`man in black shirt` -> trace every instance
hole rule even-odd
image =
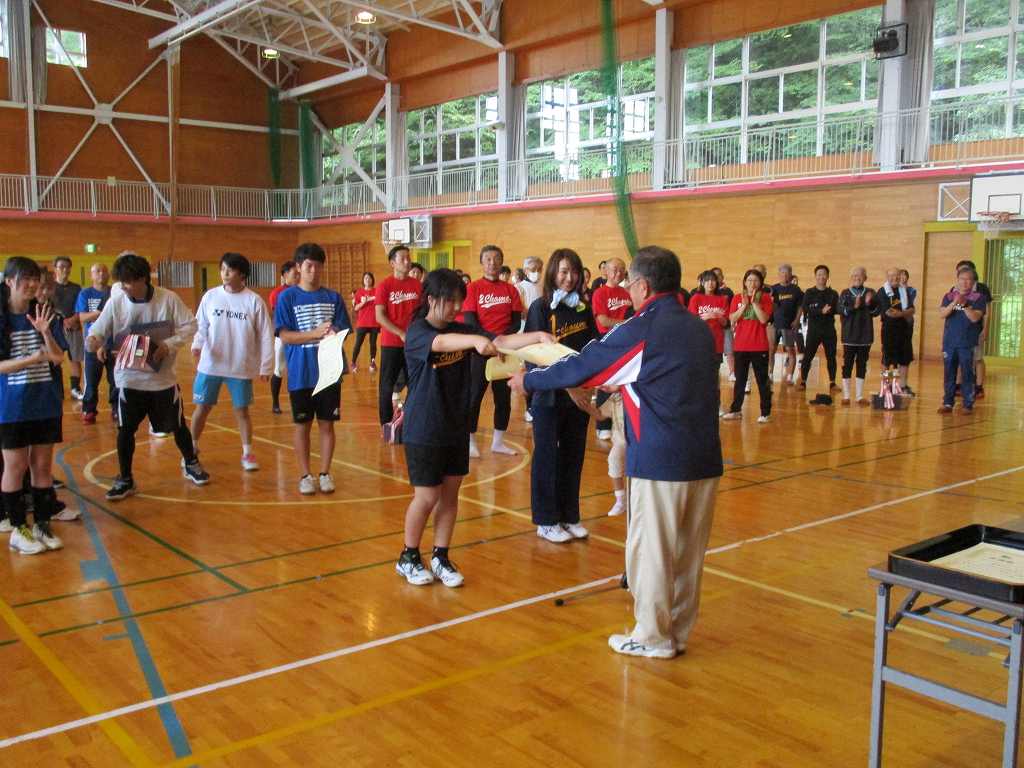
[[[787,357],[782,381],[789,384],[794,383],[797,346],[796,342],[802,309],[803,293],[793,280],[792,267],[788,264],[781,264],[778,270],[780,282],[772,286],[773,314],[774,335],[771,340],[771,351],[769,357],[769,365],[773,368],[776,351],[781,341]]]
[[[982,328],[978,343],[975,349],[973,358],[975,367],[975,399],[979,400],[985,397],[983,382],[985,375],[985,365],[983,357],[984,348],[988,334],[991,311],[985,311]],[[982,294],[986,300],[986,306],[991,306],[993,298],[990,288],[984,282],[976,281],[974,290]],[[963,260],[956,265],[957,274],[962,267],[968,267],[977,273],[977,269],[973,261]],[[955,282],[951,291],[956,289]]]
[[[836,360],[837,340],[835,325],[835,314],[839,298],[838,293],[827,285],[830,273],[828,267],[822,264],[815,268],[815,285],[803,293],[802,310],[808,321],[807,339],[801,369],[800,389],[805,389],[808,374],[819,345],[824,346],[831,390],[836,389],[837,359]]]
[[[606,273],[607,261],[601,261],[599,264],[599,269],[600,275],[591,282],[590,289],[591,294],[607,282],[607,277]]]
[[[56,310],[63,318],[63,330],[69,346],[71,396],[77,400],[82,400],[83,394],[81,388],[82,364],[85,352],[82,328],[75,309],[81,286],[69,280],[73,261],[69,257],[61,256],[54,260],[54,271],[56,279],[53,301]]]
[[[881,320],[882,360],[883,367],[898,366],[901,388],[907,389],[907,374],[909,365],[913,359],[912,335],[913,331],[911,320],[915,313],[914,301],[907,288],[900,283],[899,269],[891,268],[887,271],[887,280],[877,293]]]

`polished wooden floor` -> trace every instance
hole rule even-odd
[[[1024,525],[1024,383],[1012,370],[991,372],[987,395],[972,415],[936,416],[941,373],[935,363],[916,368],[912,382],[921,394],[908,412],[883,414],[864,408],[811,409],[794,387],[779,388],[772,424],[756,425],[756,391],[743,422],[722,424],[727,470],[721,484],[704,582],[701,616],[686,655],[670,662],[627,658],[609,652],[605,636],[630,625],[630,597],[611,580],[621,571],[625,521],[604,516],[612,501],[603,445],[592,440],[586,459],[582,506],[591,540],[560,546],[538,540],[529,519],[529,433],[517,401],[510,435],[524,455],[476,460],[464,487],[453,556],[468,578],[464,589],[410,587],[393,571],[408,497],[402,450],[380,445],[375,415],[375,377],[363,371],[346,380],[334,472],[339,490],[332,496],[299,497],[289,417],[271,415],[265,384],[254,408],[260,471],[242,473],[232,413],[222,401],[203,439],[202,457],[214,480],[200,489],[182,479],[174,443],[140,434],[135,472],[142,494],[114,505],[103,501],[104,487],[116,472],[113,428],[104,409],[96,426],[82,427],[70,401],[56,464],[68,487],[60,497],[83,510],[82,522],[59,524],[67,548],[38,557],[0,555],[0,766],[267,766],[862,766],[867,759],[874,592],[865,571],[896,547],[972,522]],[[997,766],[1002,745],[998,724],[895,691],[887,701],[887,766]],[[890,659],[1001,701],[1006,679],[998,658],[930,632],[896,632]],[[785,529],[860,510],[859,514],[795,531]],[[560,608],[550,593],[579,587]]]

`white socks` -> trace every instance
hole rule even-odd
[[[480,458],[480,453],[476,443],[474,434],[469,434],[469,454],[470,458]]]
[[[863,399],[863,393],[865,380],[862,378],[858,378],[855,380],[856,396],[857,400],[859,401]]]
[[[253,450],[251,444],[242,444],[242,451],[243,455],[248,455],[252,454]]]
[[[842,391],[844,400],[850,400],[850,379],[844,378],[842,381]]]
[[[505,430],[495,430],[493,434],[491,449],[491,452],[506,455],[517,455],[517,452],[509,446],[505,445],[504,440]],[[471,444],[471,454],[472,452],[472,442]]]
[[[625,510],[625,490],[615,490],[614,492],[616,501],[608,513],[608,517],[622,515]]]

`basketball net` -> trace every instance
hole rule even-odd
[[[1024,230],[1024,220],[1015,218],[1016,214],[1005,211],[982,211],[977,214],[979,217],[978,230],[985,233],[988,239],[997,239],[1003,231],[1019,231]]]

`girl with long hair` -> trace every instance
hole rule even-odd
[[[351,364],[351,369],[354,374],[357,370],[357,360],[366,336],[369,335],[370,360],[369,369],[371,373],[376,371],[377,340],[381,325],[376,321],[375,304],[375,278],[371,272],[364,272],[362,279],[362,287],[356,291],[352,303],[354,312],[356,316],[356,337]]]
[[[733,401],[729,410],[721,418],[728,420],[740,419],[742,406],[744,401],[749,369],[753,367],[760,398],[760,411],[759,424],[770,421],[772,392],[768,368],[768,344],[767,327],[772,315],[772,301],[770,293],[764,290],[764,278],[759,268],[748,269],[744,276],[742,292],[732,298],[729,317],[734,330],[734,349],[736,376]]]

